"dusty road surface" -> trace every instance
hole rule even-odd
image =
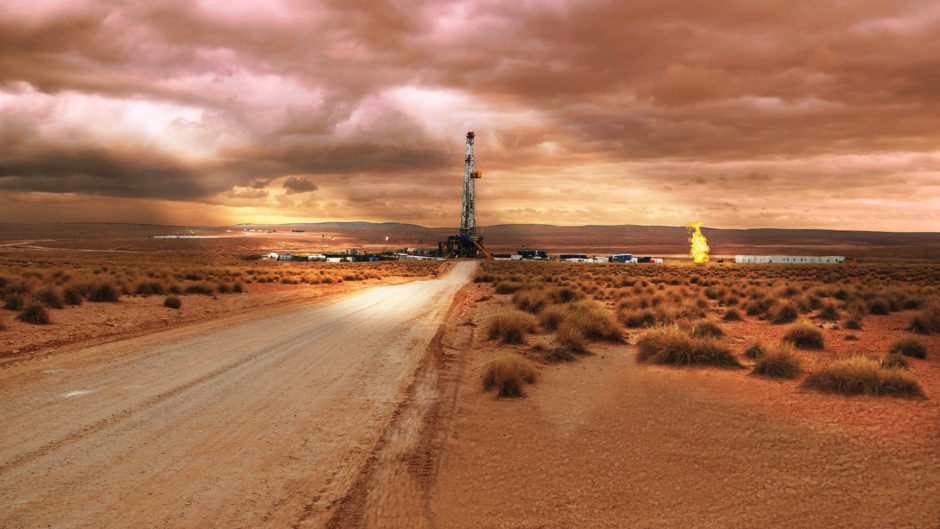
[[[243,315],[10,365],[0,373],[0,527],[314,527],[323,525],[356,478],[395,411],[457,290],[469,280],[477,264],[461,261],[444,278],[370,289],[337,300],[277,314]]]

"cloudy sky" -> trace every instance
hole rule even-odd
[[[0,0],[0,221],[91,221],[211,224],[337,220],[398,221],[441,227],[458,225],[465,131],[476,130],[478,167],[486,174],[478,186],[479,224],[511,223],[680,225],[699,220],[712,227],[803,227],[940,232],[940,4],[936,0],[832,1],[537,1],[227,0],[177,1]]]

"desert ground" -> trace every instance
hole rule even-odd
[[[635,265],[538,262],[300,263],[241,261],[241,255],[292,244],[288,235],[267,246],[248,238],[153,241],[135,227],[119,237],[36,238],[37,232],[12,233],[0,253],[0,287],[20,308],[0,310],[0,491],[0,527],[451,527],[550,528],[613,527],[821,527],[940,528],[940,312],[940,266],[929,259],[879,259],[848,265]],[[30,303],[42,306],[50,324],[16,320]],[[181,300],[180,308],[164,306],[171,296]]]

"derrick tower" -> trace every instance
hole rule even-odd
[[[475,206],[475,181],[482,177],[482,172],[475,170],[474,149],[475,132],[469,131],[466,136],[466,144],[460,227],[457,235],[448,237],[448,241],[439,243],[439,252],[446,258],[480,258],[491,259],[492,257],[483,246],[483,237],[477,234]]]

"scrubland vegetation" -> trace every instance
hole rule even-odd
[[[299,285],[331,284],[389,277],[422,277],[436,275],[440,262],[398,261],[351,263],[242,261],[230,256],[163,254],[130,254],[108,253],[82,254],[63,251],[63,254],[12,253],[0,255],[0,304],[6,310],[20,312],[15,319],[30,323],[54,323],[54,311],[51,318],[48,309],[58,310],[85,303],[119,303],[122,297],[137,296],[167,296],[165,305],[176,309],[181,306],[180,296],[193,295],[211,296],[237,294],[260,284]]]
[[[781,379],[798,379],[805,376],[804,386],[847,394],[920,396],[923,391],[905,370],[908,358],[922,359],[929,353],[915,334],[940,333],[940,265],[890,265],[642,265],[488,261],[483,263],[474,281],[491,285],[493,296],[511,303],[515,308],[497,315],[491,321],[488,337],[501,343],[516,345],[537,342],[530,353],[547,363],[568,362],[591,350],[593,342],[619,343],[633,336],[639,363],[685,366],[749,367],[754,376]],[[839,328],[861,330],[874,318],[905,311],[906,332],[882,358],[869,358],[865,362],[849,357],[807,371],[804,355],[826,350],[828,332]],[[757,325],[769,329],[779,326],[779,341],[736,343],[725,334],[728,325]],[[852,379],[865,380],[856,385]]]

